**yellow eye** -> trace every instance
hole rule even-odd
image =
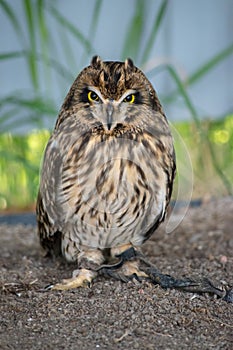
[[[129,95],[125,98],[124,98],[123,102],[125,102],[133,104],[135,101],[135,94],[131,94]]]
[[[88,94],[88,100],[91,102],[95,101],[96,102],[100,101],[99,100],[99,96],[93,91],[89,91]]]

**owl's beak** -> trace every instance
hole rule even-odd
[[[113,115],[114,107],[112,103],[113,102],[108,102],[106,109],[107,115],[107,126],[108,130],[110,130],[112,126],[113,119]]]

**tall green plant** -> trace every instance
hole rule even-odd
[[[20,49],[7,52],[0,52],[0,63],[6,61],[14,63],[19,59],[24,60],[31,82],[31,91],[26,94],[22,91],[12,91],[9,95],[0,97],[0,133],[4,133],[2,142],[0,134],[0,174],[6,170],[10,174],[14,174],[10,170],[19,167],[25,193],[27,189],[31,194],[25,196],[29,202],[35,195],[35,185],[38,179],[39,156],[36,165],[30,155],[37,142],[42,142],[41,152],[49,134],[45,138],[38,136],[28,137],[27,141],[22,138],[12,139],[11,132],[13,127],[31,125],[37,129],[44,129],[43,116],[55,119],[58,108],[53,93],[52,76],[58,77],[62,95],[64,91],[64,85],[69,86],[73,80],[75,71],[89,60],[89,56],[98,52],[94,46],[94,39],[101,21],[101,16],[103,4],[102,0],[93,1],[93,10],[90,16],[89,30],[84,33],[76,23],[72,23],[65,15],[59,11],[56,0],[51,1],[41,0],[21,0],[21,5],[24,12],[24,18],[19,18],[13,3],[4,0],[0,0],[0,8],[11,25],[20,45]],[[220,161],[215,146],[210,138],[210,134],[201,121],[200,116],[188,94],[188,88],[202,79],[215,67],[233,54],[233,43],[230,46],[218,53],[202,65],[192,74],[183,81],[172,64],[162,64],[149,71],[147,76],[152,77],[162,70],[166,70],[175,84],[175,90],[163,97],[164,104],[174,103],[181,97],[186,108],[190,113],[195,128],[200,137],[201,143],[198,157],[200,162],[204,163],[202,147],[208,149],[212,165],[228,192],[232,191],[229,175],[222,170]],[[157,11],[154,15],[148,35],[146,34],[148,30],[146,17],[149,10],[148,2],[141,0],[136,0],[131,4],[134,4],[131,21],[129,23],[127,32],[122,41],[122,46],[119,50],[122,59],[132,57],[140,66],[148,61],[155,46],[159,31],[163,25],[169,5],[169,0],[161,0]],[[5,180],[10,182],[5,188],[8,194],[12,192],[18,193],[19,182],[15,182],[11,177],[5,176]],[[55,39],[49,28],[47,21],[52,18],[60,35]],[[73,46],[69,42],[70,37],[83,48],[77,60]],[[60,46],[66,54],[65,58],[68,62],[61,62],[57,53]],[[46,85],[46,94],[43,90]]]

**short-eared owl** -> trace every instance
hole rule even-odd
[[[49,253],[56,254],[60,253],[69,261],[77,262],[78,268],[73,277],[50,287],[53,289],[66,289],[78,287],[90,281],[102,272],[126,281],[133,276],[139,279],[148,275],[139,268],[138,258],[139,248],[150,236],[164,219],[171,196],[175,170],[175,156],[172,138],[168,123],[154,89],[144,74],[128,59],[124,62],[103,61],[96,55],[88,67],[82,70],[73,84],[63,104],[54,129],[46,148],[43,163],[37,205],[38,230],[41,244]]]

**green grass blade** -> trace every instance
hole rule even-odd
[[[179,93],[183,98],[186,105],[191,114],[193,119],[200,134],[202,140],[202,144],[208,145],[207,146],[210,152],[211,160],[216,172],[224,185],[228,193],[231,194],[233,193],[232,186],[230,182],[223,172],[217,161],[211,142],[209,140],[208,136],[203,129],[197,113],[187,93],[183,83],[182,82],[175,70],[171,65],[166,65],[166,67],[168,71],[174,80],[177,86]],[[202,157],[202,155],[200,152],[200,156]]]
[[[182,83],[186,86],[189,86],[195,83],[199,80],[203,78],[217,65],[223,61],[228,57],[233,54],[233,44],[232,44],[227,47],[214,56],[209,60],[202,65],[192,74]],[[172,101],[176,98],[179,93],[179,90],[175,90],[177,91],[174,91],[166,97],[166,102],[168,103]]]
[[[41,39],[42,44],[44,49],[46,48],[46,54],[47,52],[47,47],[48,43],[49,33],[46,22],[44,10],[45,6],[44,0],[37,0],[37,8],[38,16],[39,28],[38,28],[40,33]]]
[[[63,78],[70,84],[74,79],[75,78],[74,73],[69,70],[62,64],[58,61],[54,59],[50,59],[49,66],[53,69]]]
[[[11,59],[20,58],[24,56],[25,56],[26,51],[10,51],[12,52],[8,52],[2,53],[0,55],[0,60],[7,60]]]
[[[62,44],[62,48],[67,64],[67,65],[73,72],[76,68],[77,70],[77,55],[75,55],[74,50],[74,45],[72,45],[72,40],[69,39],[71,39],[68,32],[64,30],[64,28],[60,26],[57,30],[60,40]]]
[[[49,68],[49,49],[48,51],[49,45],[49,29],[48,31],[45,15],[45,10],[44,12],[45,6],[45,1],[43,0],[37,0],[36,6],[37,10],[38,22],[39,35],[41,50],[42,65],[44,76],[45,84],[47,91],[49,91],[51,87],[51,71]]]
[[[67,30],[74,35],[74,36],[83,46],[87,53],[93,52],[94,50],[92,45],[90,41],[83,35],[79,29],[75,26],[60,13],[59,12],[55,7],[50,7],[50,11],[53,16],[57,21],[60,25],[61,25]]]
[[[54,70],[63,78],[70,83],[73,79],[73,74],[70,72],[74,70],[70,67],[72,67],[72,63],[77,61],[72,51],[72,47],[69,43],[69,39],[66,34],[67,34],[63,26],[58,25],[58,32],[59,38],[61,42],[63,51],[67,58],[69,71],[65,66],[52,57],[57,57],[57,40],[54,40],[53,36],[47,25],[47,15],[50,10],[48,2],[44,0],[37,0],[38,16],[39,25],[40,29],[40,38],[41,48],[42,54],[38,56],[41,58],[43,64],[42,65],[44,71],[44,75],[48,92],[51,91],[52,71]],[[61,91],[62,89],[62,84],[61,85]]]
[[[158,31],[161,25],[167,9],[168,1],[169,0],[163,0],[157,14],[156,14],[151,31],[150,35],[146,44],[145,49],[142,55],[141,64],[145,63],[148,60],[151,50],[152,49],[157,36]]]
[[[29,99],[21,97],[16,93],[9,96],[5,97],[0,100],[0,108],[8,106],[16,106],[20,107],[25,108],[31,111],[35,111],[49,115],[56,115],[57,111],[55,107],[53,106],[52,102],[43,98],[37,97]]]
[[[24,7],[25,15],[27,23],[28,31],[30,42],[30,43],[34,49],[35,46],[35,31],[33,13],[32,4],[30,0],[24,0]]]
[[[2,134],[2,127],[3,123],[10,122],[11,122],[11,119],[15,117],[16,114],[17,116],[18,108],[19,107],[15,107],[6,112],[1,114],[0,119],[0,131]]]
[[[91,42],[93,42],[95,37],[97,27],[99,22],[99,18],[103,1],[101,0],[96,0],[95,3],[92,16],[90,23],[90,27],[88,33],[88,40]],[[85,51],[82,56],[81,63],[81,65],[83,65],[87,63],[87,61],[86,63],[88,57],[91,52],[90,52]],[[98,54],[98,52],[92,52],[94,54]]]
[[[5,13],[9,19],[14,28],[17,35],[22,39],[23,37],[23,32],[21,28],[20,24],[13,10],[13,6],[10,6],[6,1],[2,0],[0,0],[0,5]]]
[[[29,70],[32,83],[36,91],[37,89],[38,91],[39,85],[38,74],[36,60],[36,34],[35,17],[33,13],[33,5],[31,1],[29,0],[24,0],[24,8],[27,25],[27,31],[29,35],[29,44],[30,50],[28,50],[28,58],[27,56]]]
[[[58,61],[54,59],[49,58],[48,60],[44,61],[44,64],[55,71],[63,78],[69,83],[73,81],[74,77],[74,74]],[[17,59],[23,57],[28,57],[29,53],[26,49],[21,51],[16,51],[8,52],[0,54],[0,61],[3,60],[1,61],[12,59]],[[42,55],[37,53],[35,59],[35,60],[39,62],[43,61],[43,57]]]
[[[99,18],[103,1],[101,0],[96,0],[95,3],[92,16],[90,23],[90,27],[88,33],[88,38],[89,42],[94,42],[94,40],[96,33],[97,27],[99,22]],[[86,63],[87,59],[91,51],[87,52],[86,50],[83,54],[81,61],[81,65],[87,64]],[[94,52],[92,51],[93,54],[98,54],[98,52]]]
[[[44,128],[44,124],[42,118],[41,120],[41,115],[40,113],[34,114],[30,113],[30,110],[28,115],[25,115],[25,114],[18,116],[20,115],[14,114],[17,116],[17,120],[14,120],[13,125],[11,120],[10,123],[10,124],[6,122],[7,123],[3,123],[0,127],[1,133],[16,133],[14,132],[18,130],[16,129],[21,129],[22,131],[22,126],[25,126],[30,125],[30,129],[34,129],[35,128],[40,130],[40,129]]]
[[[141,41],[143,32],[143,26],[145,14],[145,1],[141,0],[137,0],[136,6],[135,8],[135,12],[130,24],[128,30],[124,44],[122,54],[122,58],[123,60],[129,57],[134,58],[132,59],[136,60],[140,52]]]
[[[91,21],[91,25],[89,31],[89,36],[88,34],[89,41],[93,40],[93,39],[95,35],[97,26],[99,22],[99,18],[103,0],[96,0],[95,4]]]
[[[219,63],[226,59],[229,55],[233,54],[233,44],[232,44],[225,49],[221,51],[213,57],[202,66],[196,71],[184,82],[186,86],[187,85],[191,85],[192,84],[206,75],[212,69]]]
[[[211,158],[213,166],[216,172],[222,181],[229,195],[233,195],[233,188],[232,184],[228,179],[222,170],[218,163],[213,146],[210,141],[208,137],[206,138],[207,140],[208,146],[210,153]]]
[[[200,128],[201,126],[200,120],[199,120],[197,111],[196,110],[190,98],[189,97],[184,85],[176,71],[172,65],[166,64],[165,67],[168,71],[171,76],[175,82],[177,86],[177,87],[180,97],[181,95],[187,108],[190,112],[193,119],[197,127]]]

